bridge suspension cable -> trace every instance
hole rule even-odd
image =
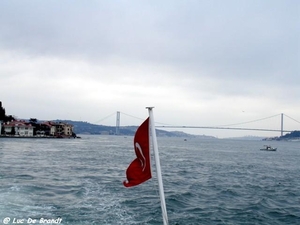
[[[281,117],[284,115],[290,119],[298,123],[300,123],[300,121],[297,120],[285,114],[281,113],[282,114],[277,114],[272,116],[266,117],[259,119],[243,122],[238,123],[230,124],[215,126],[184,126],[186,125],[177,126],[169,124],[164,123],[156,122],[156,124],[161,124],[156,126],[156,127],[161,128],[188,128],[209,129],[220,129],[239,130],[243,130],[264,131],[272,131],[276,132],[281,131],[281,136],[283,131],[284,132],[293,132],[288,130],[283,130],[283,126],[282,125],[281,130],[277,129],[254,128],[229,127],[234,126],[252,123],[276,117],[280,115],[281,115]],[[138,117],[122,112],[118,111],[111,114],[95,122],[96,123],[98,123],[114,115],[117,115],[117,127],[116,129],[118,130],[120,126],[120,113],[129,117],[143,121],[145,119],[143,118]]]
[[[283,130],[283,118],[282,120],[283,115],[284,115],[293,120],[296,122],[300,123],[300,122],[282,113],[280,114],[278,114],[260,119],[253,120],[251,121],[238,123],[232,124],[223,125],[217,126],[157,126],[155,127],[168,128],[192,128],[211,129],[220,129],[239,130],[244,130],[263,131],[268,131],[281,132],[281,137],[283,134],[283,132],[293,132],[289,130]],[[257,128],[248,128],[234,127],[230,127],[228,126],[233,126],[251,123],[268,119],[281,115],[281,123],[282,121],[281,129],[275,129]]]
[[[103,121],[104,120],[105,120],[110,117],[117,114],[116,113],[116,112],[113,113],[93,123],[98,123]]]
[[[139,119],[137,120],[142,120],[143,122],[144,119],[131,115],[127,114],[123,112],[119,112],[121,113],[132,118]]]
[[[293,117],[287,116],[289,115],[284,114],[285,116],[294,121],[298,123],[300,123],[300,121],[297,120],[292,118]]]
[[[130,117],[143,121],[145,120],[145,118],[141,118],[127,114],[123,112],[120,112],[123,114]],[[163,123],[155,121],[156,124],[158,124],[171,125],[169,124]]]
[[[262,131],[270,131],[279,132],[282,130],[276,129],[272,129],[256,128],[241,128],[235,127],[237,128],[229,127],[217,127],[201,126],[157,126],[155,127],[164,128],[188,128],[205,129],[218,129],[239,130],[245,130]],[[287,130],[283,130],[283,132],[292,132],[288,130]]]
[[[233,126],[247,124],[260,121],[268,119],[281,115],[282,114],[277,114],[275,115],[263,118],[250,121],[238,123],[232,124],[222,125],[218,125],[221,126]]]

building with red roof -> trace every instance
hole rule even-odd
[[[4,135],[22,136],[24,136],[28,137],[33,136],[34,128],[31,124],[24,121],[17,120],[13,120],[13,121],[3,123],[2,125],[3,127]]]

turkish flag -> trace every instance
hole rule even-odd
[[[134,141],[134,145],[135,153],[137,158],[133,160],[127,169],[126,172],[127,181],[124,181],[123,183],[125,187],[130,187],[138,185],[146,181],[152,177],[151,174],[150,158],[149,129],[149,118],[147,118],[140,126],[137,130],[135,134]]]

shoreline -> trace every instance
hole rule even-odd
[[[0,135],[0,138],[10,138],[25,139],[23,138],[32,139],[69,139],[82,138],[78,136],[74,137],[70,136],[71,137],[64,137],[48,136],[8,136]]]

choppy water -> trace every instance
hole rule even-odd
[[[123,187],[122,182],[125,178],[125,170],[134,157],[132,137],[100,136],[83,136],[83,139],[59,139],[55,140],[39,139],[0,139],[0,224],[12,224],[17,222],[24,224],[45,224],[53,219],[52,224],[113,224],[131,224],[162,224],[162,220],[156,176],[153,166],[153,179],[139,186],[132,188]],[[191,139],[185,141],[181,138],[158,138],[158,144],[160,153],[167,208],[170,225],[177,225],[250,224],[273,224],[300,224],[300,142],[271,142],[273,146],[279,149],[275,152],[268,152],[258,150],[267,142],[257,141],[213,140]]]

